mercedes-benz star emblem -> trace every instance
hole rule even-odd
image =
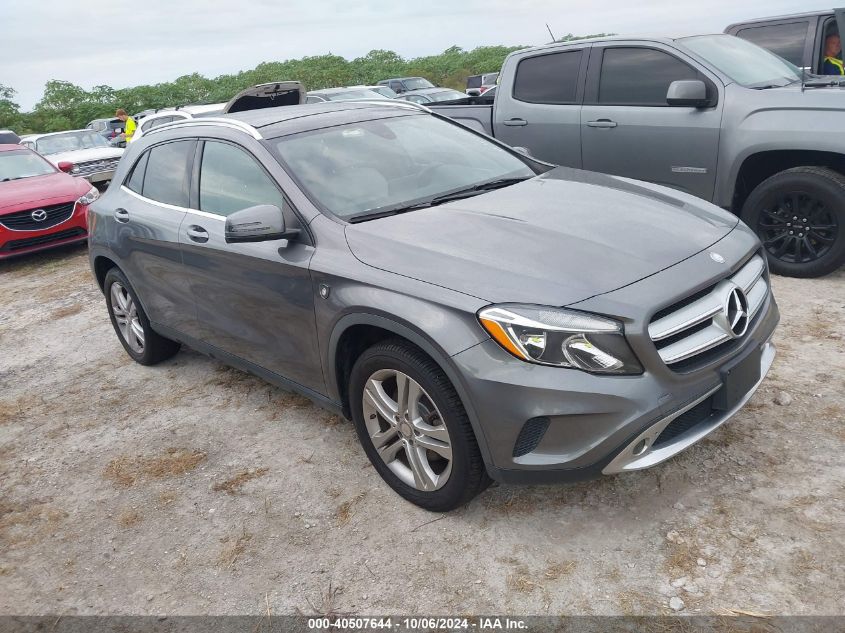
[[[31,217],[34,221],[38,222],[42,222],[46,220],[48,215],[44,209],[37,209],[31,212]]]
[[[725,311],[729,327],[734,338],[738,338],[744,335],[749,325],[748,306],[748,301],[746,295],[740,288],[736,287],[728,294],[725,306]]]
[[[710,252],[709,255],[712,260],[717,263],[725,263],[725,258],[719,254],[714,252]]]

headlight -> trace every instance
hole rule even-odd
[[[78,204],[85,205],[89,205],[98,199],[100,195],[98,190],[92,186],[86,194],[80,197],[77,201]]]
[[[532,363],[579,369],[594,373],[617,374],[640,374],[643,369],[624,337],[622,324],[611,319],[577,311],[538,306],[507,304],[485,308],[478,313],[479,321],[487,332],[505,349],[517,358]]]

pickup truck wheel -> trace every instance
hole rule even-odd
[[[490,484],[476,440],[462,403],[450,381],[437,364],[420,350],[400,340],[379,343],[365,351],[356,361],[351,372],[349,387],[351,411],[358,436],[371,463],[386,483],[407,500],[429,511],[446,512],[466,503]]]
[[[117,268],[112,268],[107,272],[104,282],[104,291],[111,321],[115,331],[122,345],[131,358],[142,365],[153,365],[175,355],[180,348],[180,344],[164,337],[152,330],[149,320],[134,291],[123,273]]]
[[[797,167],[783,171],[769,178],[755,188],[744,204],[741,217],[759,236],[767,253],[770,269],[776,274],[795,277],[819,277],[832,272],[845,263],[845,176],[831,169],[822,167]]]

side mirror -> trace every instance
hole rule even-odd
[[[71,173],[75,166],[74,163],[67,161],[60,161],[57,165],[59,170],[65,173]]]
[[[225,227],[225,243],[235,243],[256,242],[295,238],[299,233],[299,229],[286,229],[283,212],[279,207],[272,205],[257,205],[236,212],[227,217]]]
[[[666,98],[668,105],[680,107],[706,107],[710,105],[710,101],[708,98],[706,84],[700,80],[678,80],[672,82],[668,89]]]

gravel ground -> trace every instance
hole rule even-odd
[[[748,406],[727,425],[682,455],[650,470],[570,486],[492,487],[466,507],[446,516],[429,514],[401,500],[381,482],[362,453],[351,425],[298,397],[187,350],[161,365],[150,369],[131,363],[114,334],[82,248],[56,251],[0,265],[0,614],[249,614],[272,613],[443,614],[636,614],[685,613],[845,614],[845,520],[845,270],[821,280],[773,279],[783,318],[775,339],[780,351],[771,374]]]

